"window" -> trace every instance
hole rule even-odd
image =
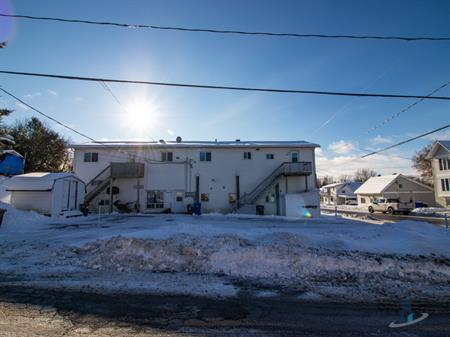
[[[402,184],[398,184],[398,187],[401,188],[403,187]]]
[[[200,152],[200,161],[211,161],[211,152]]]
[[[237,194],[235,193],[229,193],[228,197],[229,203],[233,204],[236,203],[237,199]]]
[[[441,185],[442,191],[450,191],[450,178],[444,178],[446,179],[441,179]]]
[[[202,193],[201,196],[201,201],[204,202],[209,202],[209,194],[207,193]]]
[[[173,152],[163,152],[161,153],[162,157],[161,155],[161,160],[164,162],[172,162],[173,160]]]
[[[298,162],[299,155],[298,152],[292,152],[291,155],[291,161],[294,162]]]
[[[361,203],[364,204],[366,203],[366,199],[365,198],[361,198]]]
[[[88,152],[84,153],[84,162],[98,162],[98,153],[96,152]]]
[[[177,192],[176,193],[176,201],[178,202],[182,202],[183,200],[183,192],[179,191]]]
[[[439,168],[441,171],[444,170],[450,170],[450,159],[448,158],[443,158],[439,159]]]
[[[244,159],[247,160],[251,160],[251,152],[244,152]]]
[[[273,160],[274,158],[274,154],[269,153],[271,154],[266,154],[266,159]]]
[[[446,198],[446,205],[449,206],[450,206],[450,198]]]
[[[162,191],[154,190],[150,191],[147,191],[147,208],[153,209],[158,208],[163,208],[164,206],[164,195]]]

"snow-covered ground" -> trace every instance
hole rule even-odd
[[[411,211],[411,214],[415,215],[426,216],[435,216],[444,217],[446,214],[450,219],[450,210],[445,208],[429,207],[422,207],[420,208],[416,208]]]
[[[450,293],[450,235],[442,228],[420,222],[372,223],[326,216],[321,218],[300,220],[276,217],[206,215],[202,216],[166,215],[139,216],[117,215],[81,217],[56,221],[30,212],[21,212],[8,207],[0,234],[0,283],[10,285],[24,284],[42,287],[58,287],[94,291],[156,292],[210,296],[235,296],[239,293],[250,292],[257,296],[285,294],[307,300],[394,301],[400,298],[435,301],[447,301]]]

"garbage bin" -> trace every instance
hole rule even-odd
[[[1,227],[3,219],[4,214],[6,213],[6,209],[0,209],[0,227]]]
[[[256,215],[264,215],[264,205],[256,205]]]
[[[193,214],[197,215],[201,215],[201,203],[199,202],[194,202],[193,205]]]

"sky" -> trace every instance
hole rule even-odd
[[[134,29],[0,18],[0,41],[8,41],[7,47],[0,50],[0,69],[5,70],[154,81],[312,90],[426,95],[450,80],[450,42],[310,39],[229,35]],[[411,99],[389,99],[204,90],[123,84],[108,85],[121,104],[99,83],[0,75],[0,85],[36,108],[99,140],[174,140],[177,135],[186,140],[303,140],[321,144],[317,154],[318,175],[350,174],[359,168],[370,168],[382,174],[398,173],[413,174],[410,157],[433,139],[450,139],[450,129],[361,161],[361,155],[450,123],[450,101],[424,101],[378,128],[374,128],[415,101]],[[0,12],[6,13],[169,26],[322,34],[389,35],[450,37],[450,1],[361,1],[171,0],[84,0],[70,1],[48,0],[0,0]],[[0,98],[0,106],[16,110],[4,121],[10,124],[37,114],[3,94]],[[87,140],[49,121],[48,125],[76,143]],[[450,84],[435,95],[450,96]]]

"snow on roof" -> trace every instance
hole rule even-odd
[[[381,193],[389,186],[400,176],[402,175],[399,174],[391,174],[393,175],[388,175],[373,177],[370,178],[355,191],[355,194],[379,194]]]
[[[439,146],[443,147],[444,148],[449,152],[450,152],[450,140],[439,140],[435,142],[427,156],[428,159],[430,159],[433,157],[437,150]]]
[[[344,183],[338,182],[340,183],[334,183],[322,186],[321,189],[323,189],[335,187],[346,184]]]
[[[18,157],[23,158],[23,156],[17,152],[11,149],[6,149],[8,150],[1,150],[0,153],[1,154],[5,153],[17,156]]]
[[[71,177],[78,179],[74,174],[68,173],[56,173],[40,172],[36,172],[16,176],[12,177],[8,187],[6,191],[49,191],[53,189],[54,181],[60,179]]]
[[[311,148],[320,147],[320,145],[304,141],[243,141],[238,140],[234,141],[183,141],[179,142],[173,141],[108,141],[90,142],[78,144],[73,144],[70,146],[74,148],[105,147],[113,148],[118,147],[163,147],[178,147],[182,148],[191,147],[195,148],[216,147],[220,148],[223,147],[227,148],[232,147],[250,147],[273,148],[295,148],[302,147]]]

